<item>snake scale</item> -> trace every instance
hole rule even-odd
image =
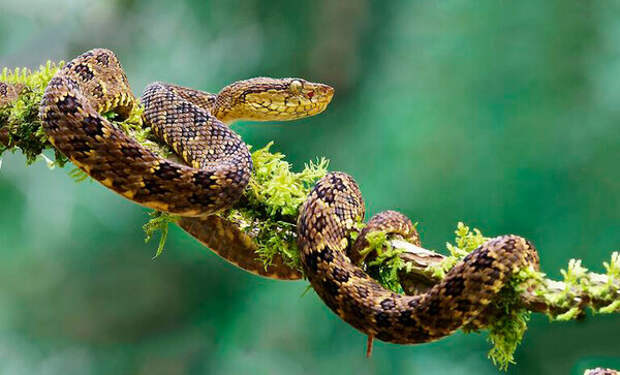
[[[75,58],[56,73],[46,89],[40,109],[40,117],[50,141],[77,166],[108,188],[141,205],[183,216],[197,225],[213,217],[212,213],[231,206],[241,195],[249,180],[252,163],[247,145],[225,124],[237,119],[262,120],[290,120],[317,114],[324,110],[332,98],[333,88],[296,78],[277,79],[257,78],[236,82],[213,94],[162,83],[149,84],[142,97],[145,122],[161,140],[169,145],[185,164],[163,158],[146,149],[107,119],[104,114],[114,112],[118,119],[126,118],[136,103],[121,65],[111,50],[95,49]],[[386,211],[372,218],[353,244],[349,243],[349,233],[364,216],[365,208],[359,188],[352,177],[341,172],[331,172],[318,182],[301,208],[297,221],[298,241],[304,273],[319,296],[337,315],[370,338],[402,344],[429,342],[450,334],[465,324],[475,324],[480,314],[494,299],[513,274],[525,267],[538,268],[538,255],[531,242],[514,235],[496,237],[476,249],[449,271],[443,281],[418,295],[400,295],[387,290],[369,276],[360,265],[367,234],[376,229],[398,235],[419,246],[419,236],[408,218],[394,211]],[[0,85],[0,102],[16,95],[7,85]]]

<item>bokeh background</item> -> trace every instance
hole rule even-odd
[[[544,272],[555,278],[570,258],[582,258],[586,266],[598,271],[620,243],[620,3],[603,1],[367,1],[158,0],[154,1],[2,0],[0,7],[0,66],[37,66],[48,59],[67,60],[93,47],[107,47],[118,53],[137,95],[150,81],[161,80],[213,91],[235,80],[256,76],[297,76],[334,85],[337,95],[327,111],[318,117],[285,124],[241,123],[233,126],[249,143],[260,147],[272,139],[297,169],[318,155],[331,158],[331,169],[349,171],[360,183],[370,213],[397,208],[419,222],[423,241],[428,248],[443,249],[459,220],[481,229],[487,236],[514,232],[533,240],[540,250]],[[409,347],[377,343],[371,360],[363,358],[365,337],[335,317],[312,292],[302,297],[307,283],[270,281],[250,275],[224,262],[175,227],[163,255],[152,261],[156,243],[145,244],[141,226],[147,220],[145,210],[91,182],[77,184],[62,170],[49,171],[42,161],[26,169],[22,155],[4,155],[0,175],[0,374],[429,374],[498,373],[485,355],[489,348],[484,335],[459,333],[435,343]],[[602,365],[620,368],[620,316],[596,316],[579,323],[550,323],[546,317],[535,315],[508,374],[581,374],[585,368]]]

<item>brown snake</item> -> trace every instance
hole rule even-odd
[[[521,269],[531,266],[538,270],[538,255],[532,244],[523,238],[513,235],[497,237],[480,246],[449,271],[443,280],[424,293],[411,296],[397,294],[384,288],[350,260],[360,258],[355,253],[364,248],[365,235],[374,230],[381,230],[399,235],[419,246],[418,235],[410,220],[403,215],[393,211],[381,213],[372,218],[349,250],[348,235],[355,223],[363,219],[365,208],[359,188],[353,178],[341,172],[334,172],[329,174],[318,182],[301,209],[298,219],[298,243],[301,253],[304,270],[313,288],[326,304],[345,321],[372,338],[400,344],[411,344],[429,342],[450,334],[465,324],[483,328],[486,322],[475,320],[497,296],[510,277]]]
[[[293,78],[279,80],[259,78],[238,82],[225,88],[217,96],[168,84],[154,83],[146,88],[142,98],[145,109],[144,118],[157,136],[170,146],[188,165],[180,164],[161,157],[148,150],[111,123],[102,114],[108,112],[115,112],[121,120],[129,115],[135,104],[126,76],[114,54],[109,50],[96,49],[77,57],[57,72],[46,88],[40,108],[40,117],[50,142],[76,165],[102,184],[129,199],[144,206],[183,216],[203,217],[230,206],[240,197],[249,180],[252,164],[249,151],[242,139],[213,114],[224,120],[247,118],[255,120],[276,119],[293,119],[321,113],[329,102],[333,91],[330,87]]]
[[[60,70],[47,86],[39,115],[50,141],[76,165],[102,184],[129,199],[145,206],[184,216],[180,224],[193,234],[203,235],[201,225],[212,220],[214,212],[230,206],[239,198],[248,181],[252,166],[249,150],[239,136],[223,124],[237,119],[266,120],[289,120],[321,113],[330,101],[334,91],[330,87],[296,78],[281,79],[257,78],[231,84],[215,95],[167,84],[155,83],[147,87],[142,98],[145,109],[144,119],[158,137],[170,146],[187,165],[163,158],[146,149],[110,122],[102,113],[114,112],[122,119],[128,116],[135,103],[124,72],[114,54],[108,50],[96,49],[77,57]],[[443,281],[421,294],[411,296],[395,294],[381,286],[356,265],[363,260],[360,252],[365,246],[367,234],[376,229],[399,235],[418,245],[419,237],[409,219],[395,211],[386,211],[371,219],[354,244],[349,244],[349,234],[354,224],[363,219],[365,208],[359,189],[351,176],[335,171],[319,181],[300,210],[298,221],[298,242],[305,274],[320,297],[341,318],[370,337],[401,344],[429,342],[449,334],[465,324],[476,324],[477,317],[492,302],[514,273],[525,267],[538,268],[538,256],[533,246],[525,239],[512,235],[497,237],[480,246],[449,271]],[[7,98],[11,92],[0,84],[0,101]],[[249,262],[248,271],[262,273],[254,269],[259,264]],[[235,258],[235,254],[226,254],[227,259]],[[231,260],[242,266],[243,261]]]

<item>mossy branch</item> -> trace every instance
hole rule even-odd
[[[530,311],[548,314],[551,319],[560,321],[583,318],[588,307],[594,313],[620,313],[620,252],[613,252],[609,261],[602,262],[605,273],[590,272],[582,265],[581,260],[570,259],[566,269],[560,270],[565,280],[557,281],[546,278],[544,273],[528,269],[524,270],[517,276],[518,282],[515,286],[519,294],[518,304]],[[385,240],[382,246],[394,249],[403,265],[399,277],[401,283],[405,285],[408,293],[418,292],[439,282],[450,268],[471,251],[471,247],[467,247],[463,250],[448,242],[447,247],[452,254],[447,256],[414,245],[399,239]],[[483,244],[487,239],[477,230],[473,233],[462,223],[458,223],[456,242],[465,238],[478,238],[470,244]]]
[[[620,252],[613,252],[608,262],[603,262],[604,274],[590,272],[582,265],[580,260],[571,259],[566,269],[561,270],[564,280],[557,281],[546,278],[544,273],[531,269],[522,269],[501,292],[501,298],[489,306],[485,312],[485,322],[484,326],[464,327],[464,331],[477,331],[483,328],[489,331],[489,341],[494,345],[488,355],[499,368],[506,369],[509,363],[514,363],[513,355],[525,332],[531,312],[545,313],[552,321],[562,321],[583,319],[588,308],[595,314],[620,313]],[[378,274],[397,274],[383,285],[387,287],[398,286],[395,291],[412,295],[422,292],[440,282],[448,271],[461,259],[488,240],[477,228],[472,231],[462,223],[458,223],[454,243],[447,243],[448,256],[416,246],[397,237],[391,238],[378,231],[375,236],[369,236],[370,250],[379,253],[376,259],[388,257],[379,264],[385,269]],[[376,278],[381,282],[383,278]]]
[[[604,262],[605,274],[589,272],[578,260],[571,260],[563,274],[564,280],[556,281],[546,278],[544,274],[530,269],[523,269],[502,292],[502,298],[487,309],[485,326],[466,326],[464,331],[474,331],[484,328],[489,330],[489,339],[494,346],[488,355],[501,369],[513,362],[513,353],[525,332],[530,312],[546,313],[552,320],[567,320],[583,318],[587,308],[598,314],[620,313],[620,254],[614,251],[609,262]],[[315,182],[327,173],[328,161],[324,158],[308,163],[300,173],[294,173],[282,154],[270,152],[270,144],[251,153],[255,167],[248,189],[234,207],[218,214],[220,218],[248,236],[253,243],[256,258],[268,269],[277,257],[283,266],[290,269],[291,278],[301,277],[301,265],[296,243],[296,219],[299,209]],[[472,231],[460,222],[457,227],[455,242],[447,244],[448,256],[415,246],[398,238],[392,238],[381,231],[370,235],[368,252],[375,253],[363,267],[385,287],[398,292],[412,294],[422,291],[441,281],[447,271],[466,255],[487,240],[476,228]],[[0,100],[0,154],[20,150],[26,157],[27,166],[42,157],[51,168],[66,165],[67,159],[53,148],[42,129],[38,116],[38,107],[47,83],[62,63],[48,63],[33,72],[27,69],[2,70],[0,81],[11,84],[20,95],[10,102]],[[143,126],[140,106],[136,105],[128,119],[116,124],[144,145],[164,157],[175,158],[170,149],[153,137],[150,128]],[[143,226],[149,240],[156,231],[161,231],[162,235],[155,257],[160,255],[164,248],[168,224],[179,223],[180,217],[153,211],[151,220]],[[69,173],[77,182],[89,178],[78,169],[74,169]],[[114,113],[105,115],[114,122]],[[358,231],[352,231],[353,238]]]

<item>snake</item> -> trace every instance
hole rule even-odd
[[[446,273],[443,279],[425,292],[412,295],[399,294],[385,288],[367,274],[354,260],[360,258],[359,253],[365,246],[367,234],[379,230],[399,236],[419,246],[419,236],[409,218],[395,211],[388,211],[375,215],[353,243],[349,239],[349,234],[364,217],[365,207],[359,187],[353,177],[341,172],[331,172],[318,181],[300,210],[297,223],[299,248],[304,271],[313,288],[330,309],[342,319],[369,337],[369,345],[373,338],[399,344],[414,344],[430,342],[448,335],[467,324],[482,328],[486,323],[481,315],[493,301],[497,301],[501,290],[517,272],[525,268],[539,269],[539,259],[537,251],[530,241],[515,235],[505,235],[490,239],[470,253]]]
[[[126,120],[136,104],[125,73],[113,52],[105,49],[93,49],[73,59],[57,72],[46,87],[40,107],[40,118],[49,141],[78,167],[109,189],[143,206],[187,217],[204,217],[229,207],[238,200],[249,182],[252,166],[249,149],[240,136],[223,123],[232,119],[269,120],[290,120],[321,113],[332,98],[332,87],[295,78],[277,79],[261,77],[237,82],[224,88],[216,95],[165,83],[156,82],[147,86],[141,98],[146,123],[161,140],[170,146],[185,163],[179,163],[157,155],[143,146],[110,121],[104,114],[115,113],[115,120]]]
[[[40,119],[50,142],[78,167],[104,186],[141,205],[181,216],[185,230],[206,238],[215,235],[206,233],[203,224],[221,225],[213,214],[234,204],[247,186],[252,169],[252,162],[248,147],[227,124],[240,119],[259,121],[292,120],[324,112],[335,91],[330,86],[297,78],[278,79],[261,77],[235,82],[214,94],[157,81],[147,86],[141,98],[144,121],[161,141],[169,145],[181,161],[164,158],[147,149],[109,120],[109,113],[115,113],[115,120],[127,119],[137,102],[119,61],[111,50],[93,49],[73,59],[56,73],[46,88],[40,108]],[[410,219],[397,211],[385,211],[372,217],[354,242],[350,235],[364,219],[365,206],[360,189],[353,177],[341,172],[331,172],[317,182],[300,209],[297,221],[297,240],[304,275],[324,303],[343,320],[367,336],[371,344],[373,339],[402,344],[415,344],[433,341],[450,334],[464,325],[483,326],[481,315],[518,271],[528,267],[539,269],[538,252],[530,241],[515,235],[504,235],[489,240],[469,254],[447,272],[443,280],[425,291],[414,295],[398,294],[383,287],[364,270],[363,262],[369,233],[380,230],[419,245],[419,236]],[[255,273],[256,262],[238,260],[233,250],[220,249],[228,259]],[[237,248],[238,237],[224,227],[214,236],[229,237],[233,249]],[[5,85],[0,85],[0,102],[16,95]],[[262,276],[286,279],[277,273],[270,274],[263,271]]]

